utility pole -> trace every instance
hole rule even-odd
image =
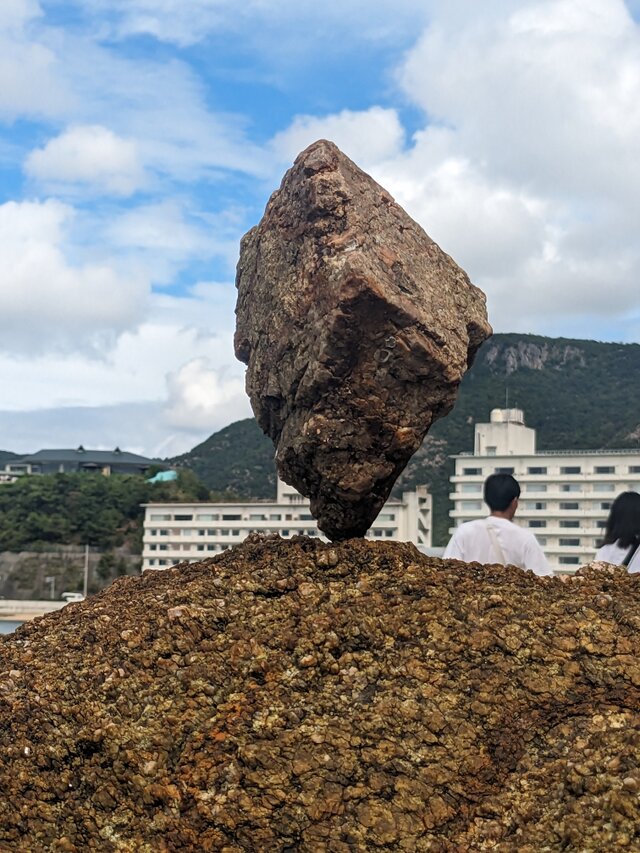
[[[89,567],[89,546],[87,543],[85,546],[84,577],[83,593],[85,598],[87,597],[88,593]]]

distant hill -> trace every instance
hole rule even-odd
[[[230,492],[240,499],[250,500],[275,498],[276,489],[276,475],[273,444],[262,432],[252,417],[231,424],[213,435],[187,453],[167,460],[171,464],[193,470],[201,481],[213,490]]]
[[[447,538],[449,503],[449,477],[453,469],[450,454],[473,450],[474,423],[488,420],[491,408],[508,406],[523,408],[527,425],[538,429],[538,449],[582,449],[640,447],[640,345],[606,343],[518,334],[495,334],[481,349],[473,367],[464,378],[455,408],[446,418],[437,422],[401,476],[394,491],[396,495],[419,484],[427,483],[434,497],[434,544],[443,544]],[[193,470],[208,487],[220,491],[227,489],[244,499],[269,498],[275,496],[275,470],[272,445],[251,418],[229,425],[188,453],[169,461]]]

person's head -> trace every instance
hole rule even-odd
[[[612,504],[605,528],[604,544],[611,544],[617,542],[624,548],[629,548],[640,536],[640,493],[629,491],[618,495]]]
[[[484,499],[492,513],[501,513],[512,518],[517,508],[518,500],[520,493],[520,487],[516,479],[511,474],[497,473],[487,477],[484,486]]]

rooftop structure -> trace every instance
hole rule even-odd
[[[487,516],[488,512],[482,496],[484,479],[492,473],[509,473],[514,475],[520,484],[522,491],[515,523],[530,529],[536,536],[556,574],[570,573],[591,560],[600,544],[611,504],[616,495],[623,491],[640,491],[640,450],[627,449],[605,450],[560,450],[536,451],[536,431],[525,426],[523,412],[517,409],[496,409],[491,412],[490,423],[478,423],[475,428],[474,452],[456,455],[450,497],[454,504],[451,514],[453,529],[463,522]]]
[[[122,451],[117,447],[112,451],[88,450],[81,445],[75,449],[44,449],[35,453],[13,458],[4,464],[3,472],[10,480],[25,475],[84,472],[97,472],[107,476],[114,473],[125,474],[144,474],[151,465],[160,464],[156,461],[136,454]]]

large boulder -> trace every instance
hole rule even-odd
[[[432,422],[452,409],[460,381],[481,343],[490,335],[483,292],[472,285],[464,271],[414,222],[382,187],[361,170],[332,143],[320,140],[301,153],[268,203],[262,222],[243,237],[237,276],[237,299],[236,356],[248,365],[246,386],[259,424],[275,443],[279,475],[309,498],[320,529],[333,540],[364,535],[385,502],[398,475],[420,445]]]

